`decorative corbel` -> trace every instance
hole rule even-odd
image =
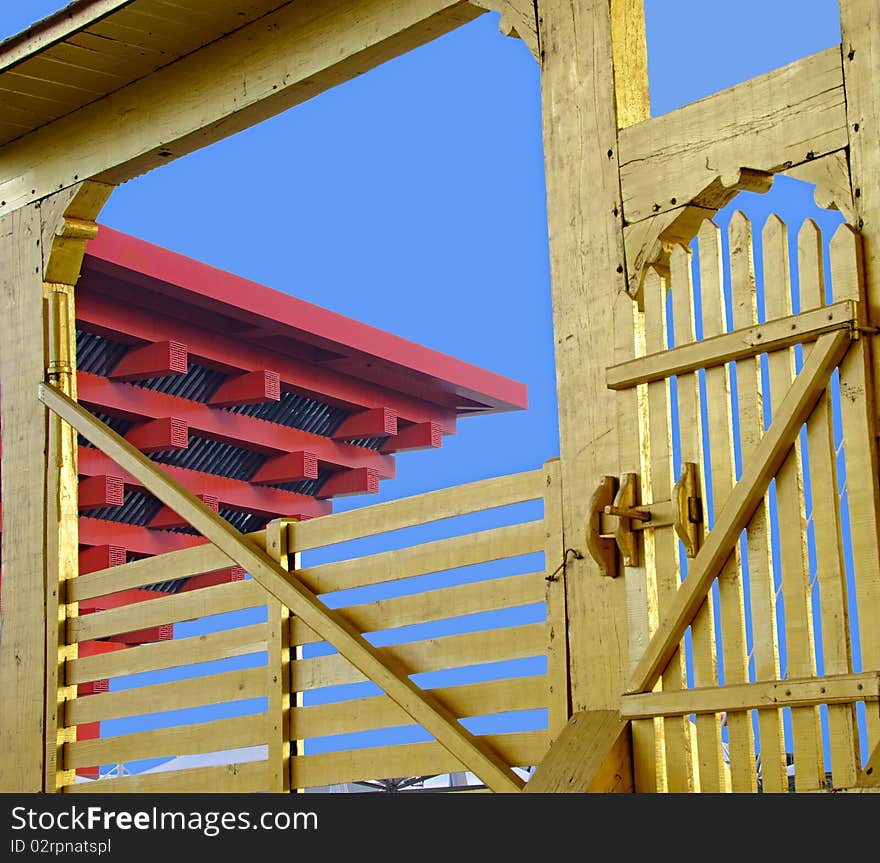
[[[781,172],[788,176],[815,185],[814,199],[817,206],[822,209],[838,210],[842,214],[847,222],[857,228],[858,224],[851,189],[848,159],[845,150],[838,150],[813,160],[807,161]]]
[[[527,46],[536,60],[540,63],[540,52],[534,2],[530,0],[469,0],[474,5],[492,11],[500,13],[499,30],[505,36],[520,38]]]
[[[764,193],[772,187],[773,174],[742,167],[723,171],[691,201],[675,209],[666,211],[626,226],[623,230],[627,268],[627,291],[641,305],[644,276],[650,266],[662,272],[668,270],[669,255],[674,245],[690,243],[703,221],[712,217],[741,191]]]

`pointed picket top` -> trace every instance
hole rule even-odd
[[[836,302],[843,299],[861,299],[863,292],[864,278],[861,235],[855,228],[847,223],[842,223],[835,232],[830,242],[830,254],[833,296]]]
[[[804,311],[825,306],[825,293],[823,263],[822,234],[820,228],[813,219],[806,219],[799,230],[797,242],[798,254],[798,275],[800,298],[800,310]]]

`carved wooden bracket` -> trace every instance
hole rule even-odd
[[[786,175],[815,185],[814,198],[816,205],[823,209],[839,210],[849,224],[858,227],[850,182],[849,164],[845,150],[838,150],[821,157],[798,165],[782,172]]]
[[[663,273],[668,269],[669,254],[674,245],[690,243],[703,221],[714,216],[717,211],[725,206],[742,190],[765,194],[772,186],[773,174],[742,167],[722,171],[719,176],[688,203],[673,210],[669,210],[624,227],[624,235],[628,293],[641,304],[644,276],[650,266]]]
[[[471,4],[486,9],[500,13],[499,30],[503,35],[520,38],[527,46],[537,61],[540,63],[540,52],[534,2],[530,0],[470,0]]]

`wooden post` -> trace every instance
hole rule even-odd
[[[619,429],[615,395],[605,387],[605,370],[621,347],[630,348],[634,339],[632,301],[626,293],[617,148],[618,110],[624,123],[640,120],[648,101],[644,57],[644,23],[641,2],[598,0],[542,0],[537,5],[542,61],[543,126],[559,412],[564,546],[582,547],[587,503],[599,476],[640,471],[636,414],[629,429]],[[625,578],[605,578],[588,555],[569,564],[566,581],[572,711],[617,708],[628,668]],[[618,93],[640,92],[641,110],[630,97],[623,108],[615,105],[615,76],[622,81]],[[612,31],[628,35],[629,50],[612,50]],[[612,53],[620,65],[613,70]],[[621,436],[631,437],[621,448]]]
[[[37,387],[44,374],[43,294],[40,210],[33,204],[0,219],[0,287],[4,312],[0,318],[0,427],[2,435],[3,564],[0,643],[0,687],[5,703],[0,713],[0,792],[41,792],[44,787],[44,689],[46,678],[45,626],[47,607],[45,592],[46,563],[44,533],[45,507],[46,410],[37,398]]]
[[[289,792],[290,768],[289,764],[290,752],[289,734],[290,684],[289,660],[290,656],[290,610],[270,594],[267,603],[268,650],[267,654],[268,698],[267,721],[269,738],[268,743],[268,781],[267,790],[271,792]],[[285,519],[275,519],[266,526],[266,552],[285,570],[289,570],[288,533]]]

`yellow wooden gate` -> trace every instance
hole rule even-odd
[[[679,243],[670,250],[668,266],[651,268],[645,276],[632,359],[607,368],[607,386],[620,391],[638,389],[638,415],[623,433],[639,434],[642,447],[642,473],[601,478],[589,509],[587,545],[608,576],[626,577],[634,653],[620,714],[631,721],[636,790],[743,792],[854,786],[864,761],[859,733],[876,742],[880,728],[878,705],[880,581],[873,391],[863,292],[860,238],[853,228],[842,224],[830,242],[830,284],[826,291],[822,236],[814,222],[807,220],[797,233],[797,268],[791,266],[787,226],[774,214],[762,228],[759,261],[749,220],[738,211],[728,225],[729,255],[722,254],[722,231],[709,219],[699,228],[695,250]]]

